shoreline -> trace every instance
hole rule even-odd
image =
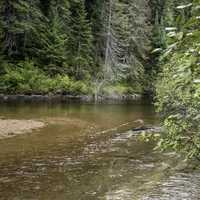
[[[15,94],[11,95],[5,94],[0,94],[0,103],[19,102],[25,103],[28,102],[39,102],[37,103],[43,102],[62,103],[78,102],[89,103],[93,103],[95,102],[94,97],[93,95],[51,95],[39,95],[31,94],[33,95]],[[140,94],[125,94],[120,95],[118,94],[112,94],[114,95],[110,95],[104,96],[102,95],[98,97],[98,103],[107,102],[120,102],[135,101],[142,100],[142,97],[144,97]]]
[[[70,125],[75,126],[87,125],[88,126],[87,122],[79,120],[80,119],[73,119],[65,117],[64,118],[56,117],[48,117],[36,119],[21,119],[7,118],[3,116],[0,116],[0,140],[14,137],[19,135],[33,133],[38,130],[42,129],[50,125],[62,125],[66,124]]]

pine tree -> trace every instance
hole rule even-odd
[[[68,48],[69,64],[71,68],[70,73],[75,76],[76,79],[82,79],[90,74],[92,70],[92,65],[93,61],[92,54],[92,42],[93,40],[91,26],[87,18],[87,14],[85,9],[84,0],[79,0],[77,1],[70,1],[70,20],[69,24],[70,30],[69,29]]]
[[[36,35],[37,30],[37,26],[40,20],[41,16],[41,14],[37,8],[39,2],[37,0],[33,2],[30,0],[2,0],[0,3],[0,22],[2,29],[2,34],[0,44],[1,42],[1,53],[5,55],[10,59],[23,59],[26,57],[27,51],[28,46],[33,42],[33,39]]]
[[[87,16],[91,23],[92,32],[93,36],[93,54],[95,65],[98,68],[95,70],[99,71],[104,62],[104,56],[103,56],[105,52],[104,53],[105,48],[104,35],[105,31],[104,31],[105,11],[106,6],[105,5],[106,0],[97,1],[93,0],[86,0],[85,3],[86,4]],[[96,76],[96,73],[93,73],[93,76]]]
[[[144,69],[144,64],[147,58],[147,51],[149,51],[150,44],[149,37],[149,32],[151,28],[148,21],[150,14],[149,6],[146,1],[139,1],[135,0],[127,1],[111,0],[106,3],[107,9],[104,18],[106,19],[104,23],[105,35],[104,42],[105,40],[105,55],[104,72],[109,80],[113,79],[118,80],[122,79],[126,80],[128,78],[135,79],[137,78],[141,79]]]
[[[46,7],[46,11],[43,13],[46,17],[45,23],[45,27],[46,33],[45,33],[43,38],[44,42],[40,49],[38,51],[40,55],[40,57],[38,54],[40,64],[45,66],[44,67],[43,69],[52,75],[59,73],[67,73],[67,62],[68,58],[67,51],[67,46],[69,27],[68,28],[69,16],[69,6],[68,1],[53,0],[47,5],[46,1],[44,6],[42,7]]]

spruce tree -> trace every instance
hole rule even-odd
[[[104,56],[103,56],[105,52],[105,42],[104,37],[105,33],[104,26],[105,19],[106,5],[106,0],[97,1],[93,0],[86,0],[85,2],[88,15],[87,16],[91,23],[92,32],[93,36],[93,47],[94,45],[93,53],[95,64],[96,65],[100,68],[104,62]],[[95,75],[97,73],[94,73],[94,77]]]
[[[80,0],[74,1],[70,1],[70,20],[69,24],[70,30],[69,29],[68,48],[68,55],[70,68],[70,72],[77,80],[82,79],[87,76],[92,72],[92,65],[93,61],[92,54],[92,42],[93,40],[91,26],[87,18],[87,14],[85,8],[84,0]]]
[[[5,55],[9,59],[24,59],[28,53],[28,49],[33,41],[38,39],[41,37],[34,38],[37,34],[37,27],[40,21],[41,15],[40,11],[37,8],[39,2],[37,0],[33,2],[34,1],[28,0],[2,0],[0,3],[0,23],[2,28],[1,41],[1,53]]]
[[[103,35],[105,44],[104,48],[104,57],[105,61],[104,66],[104,72],[107,79],[111,80],[111,79],[115,80],[140,79],[144,71],[144,66],[147,59],[147,53],[149,50],[150,44],[149,37],[149,33],[151,30],[150,21],[148,21],[150,16],[150,10],[149,6],[146,1],[140,1],[134,0],[128,1],[110,0],[105,3],[106,8],[106,12],[104,14],[104,33]]]
[[[42,65],[45,67],[43,69],[49,73],[50,75],[54,75],[58,73],[67,73],[67,62],[68,58],[67,51],[67,46],[69,27],[68,28],[69,16],[69,6],[68,1],[52,0],[49,4],[48,6],[46,2],[42,7],[46,7],[46,11],[44,12],[43,13],[45,17],[45,27],[46,32],[43,37],[44,41],[43,45],[41,47],[38,51],[40,55],[39,58],[40,65]],[[47,11],[48,8],[48,13]]]

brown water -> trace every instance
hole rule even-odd
[[[143,104],[105,105],[83,105],[79,104],[63,105],[55,105],[40,104],[36,105],[0,105],[0,115],[8,118],[21,119],[33,119],[42,120],[48,123],[47,127],[31,133],[0,141],[0,200],[139,200],[137,199],[146,200],[196,200],[200,199],[200,174],[196,172],[187,173],[171,171],[169,166],[172,162],[171,155],[161,154],[153,150],[154,144],[142,142],[128,132],[130,128],[136,126],[133,122],[125,126],[119,126],[140,118],[144,120],[146,124],[158,124],[158,119],[154,112],[153,106]],[[118,127],[118,129],[112,129]]]

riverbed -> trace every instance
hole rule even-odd
[[[138,119],[142,119],[148,125],[158,125],[160,119],[155,113],[153,106],[142,102],[134,103],[120,104],[116,105],[112,104],[107,105],[79,104],[0,104],[0,115],[12,120],[36,120],[44,122],[46,126],[28,133],[11,138],[0,140],[0,200],[141,200],[198,200],[200,197],[200,173],[196,171],[173,170],[176,163],[173,153],[161,153],[154,150],[155,143],[142,141],[137,136],[130,134],[129,130],[138,125],[133,122]]]

